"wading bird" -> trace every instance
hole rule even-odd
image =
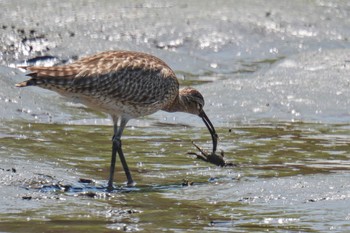
[[[196,115],[202,118],[212,137],[213,149],[213,154],[215,153],[217,145],[217,135],[213,126],[203,109],[204,103],[204,99],[200,92],[190,87],[186,87],[179,90],[179,84],[175,74],[169,66],[157,57],[147,54],[138,52],[122,51],[107,51],[92,56],[86,57],[67,65],[48,67],[36,66],[20,67],[30,71],[27,75],[31,77],[29,80],[16,84],[17,87],[36,86],[54,91],[62,95],[80,102],[91,108],[107,113],[112,117],[114,125],[114,135],[112,139],[112,154],[108,184],[107,190],[112,192],[116,158],[117,152],[120,159],[126,175],[128,185],[133,185],[134,183],[122,150],[121,136],[126,125],[130,119],[148,115],[156,112],[162,110],[169,112],[184,112]]]

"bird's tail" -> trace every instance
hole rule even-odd
[[[66,72],[62,72],[64,68],[58,67],[42,67],[34,66],[30,67],[26,66],[21,66],[23,67],[19,67],[19,68],[30,71],[31,72],[25,75],[31,77],[30,79],[16,84],[16,87],[37,86],[43,87],[45,88],[50,85],[56,85],[60,84],[67,83],[68,79],[66,79],[74,74],[70,69],[71,73]]]
[[[32,86],[36,86],[37,84],[37,80],[35,79],[31,79],[15,84],[16,87],[21,87]]]

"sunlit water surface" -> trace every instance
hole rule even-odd
[[[6,125],[8,134],[1,137],[0,165],[1,181],[1,202],[0,227],[3,231],[32,232],[44,231],[57,232],[107,232],[112,229],[131,231],[169,231],[186,232],[191,231],[254,232],[279,230],[308,232],[349,229],[349,209],[350,189],[349,178],[350,125],[333,125],[280,122],[259,122],[246,125],[237,124],[230,128],[220,128],[218,132],[220,136],[219,148],[225,152],[225,158],[238,166],[222,168],[197,160],[187,152],[196,152],[191,140],[208,149],[212,146],[206,128],[194,128],[166,125],[158,125],[143,128],[131,127],[126,129],[123,144],[129,165],[137,185],[128,189],[124,184],[126,180],[119,163],[117,167],[116,180],[117,189],[111,194],[105,191],[109,168],[111,141],[111,130],[110,126],[12,123]],[[94,179],[93,183],[87,184],[79,182],[79,178]],[[186,187],[187,181],[194,184]]]

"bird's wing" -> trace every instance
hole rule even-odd
[[[34,85],[60,92],[78,93],[90,96],[103,96],[107,98],[117,98],[121,101],[149,104],[155,103],[163,96],[168,95],[170,91],[175,93],[178,89],[178,82],[172,70],[161,60],[153,56],[141,53],[124,51],[110,51],[83,58],[75,62],[68,65],[51,67],[41,67],[37,66],[29,67],[22,67],[31,72],[27,75],[32,78],[16,85],[20,87]],[[168,85],[175,86],[175,89],[167,89]]]

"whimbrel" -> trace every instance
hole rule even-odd
[[[116,157],[117,152],[120,159],[126,175],[128,185],[133,185],[134,183],[122,150],[122,146],[121,137],[124,129],[129,120],[135,118],[151,114],[161,110],[169,112],[184,112],[196,115],[202,118],[212,137],[213,149],[214,154],[217,146],[217,135],[213,126],[203,109],[204,103],[204,99],[201,93],[194,88],[188,87],[179,90],[179,84],[175,74],[169,66],[159,58],[145,53],[125,51],[107,51],[91,56],[83,58],[70,64],[61,66],[45,67],[39,66],[21,67],[31,72],[26,75],[31,77],[29,80],[16,84],[17,87],[36,86],[54,91],[64,96],[71,98],[84,104],[94,109],[107,113],[112,117],[114,125],[114,135],[112,139],[112,156],[107,190],[112,191]]]

